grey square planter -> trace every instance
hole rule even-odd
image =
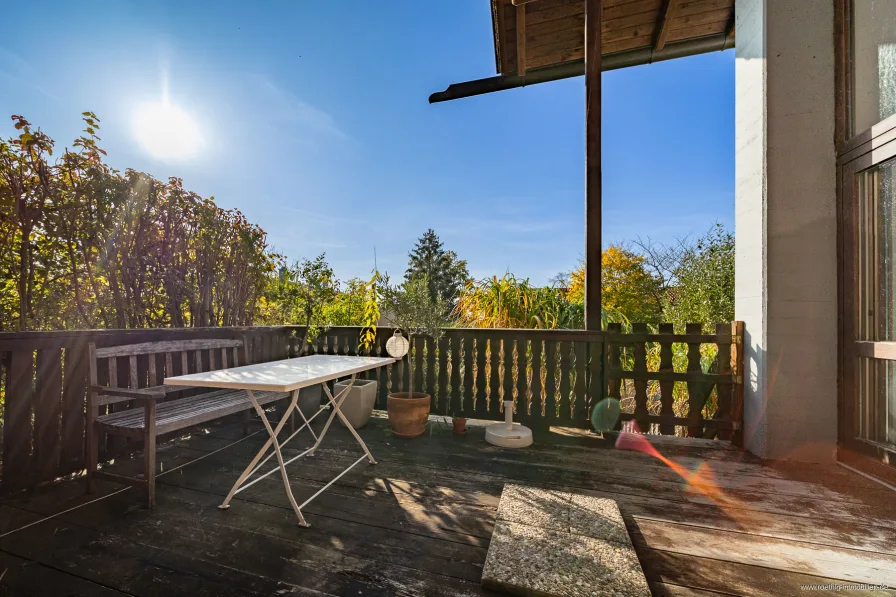
[[[350,390],[340,409],[352,426],[357,429],[366,425],[370,417],[376,401],[377,381],[373,380],[357,379]],[[334,384],[334,398],[349,385],[349,380]],[[340,424],[345,425],[340,418]]]

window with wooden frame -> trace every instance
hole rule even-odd
[[[837,0],[837,137],[839,178],[840,332],[840,444],[848,453],[863,455],[877,468],[868,472],[896,480],[896,0]]]

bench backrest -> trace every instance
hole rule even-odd
[[[101,385],[133,389],[159,386],[165,377],[221,369],[249,364],[247,345],[242,339],[190,339],[186,340],[147,342],[98,348],[92,342],[88,346],[89,383],[91,388]],[[126,400],[104,400],[106,404]],[[106,383],[100,384],[101,377],[106,377],[107,372]],[[172,392],[184,389],[172,388]]]

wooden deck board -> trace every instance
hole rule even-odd
[[[766,463],[725,445],[701,440],[656,440],[656,449],[682,468],[677,472],[647,454],[615,450],[610,442],[579,432],[536,439],[534,449],[514,452],[491,447],[482,440],[482,428],[472,425],[468,436],[458,437],[438,423],[419,440],[404,441],[390,434],[381,419],[360,432],[380,464],[360,464],[305,509],[311,529],[299,529],[276,474],[238,495],[227,512],[215,508],[264,439],[262,432],[241,441],[241,423],[227,423],[176,441],[159,452],[161,472],[202,459],[158,478],[158,508],[143,510],[139,492],[129,489],[0,539],[1,594],[50,594],[66,580],[84,594],[183,595],[242,595],[287,593],[301,595],[489,595],[478,584],[503,484],[511,481],[611,497],[618,502],[655,595],[801,595],[800,585],[857,582],[893,583],[896,566],[896,516],[891,508],[893,493],[839,467]],[[83,504],[103,495],[83,496],[83,484],[75,480],[0,502],[0,533]],[[295,497],[301,502],[361,453],[347,432],[335,427],[315,457],[289,467]],[[126,472],[139,461],[122,460],[108,470]],[[285,450],[293,455],[307,443],[305,438]],[[116,492],[120,486],[103,482],[101,492]]]

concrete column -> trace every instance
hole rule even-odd
[[[835,460],[837,432],[837,286],[836,167],[834,137],[834,0],[736,0],[736,318],[745,321],[747,368],[745,372],[745,444],[749,451],[767,458],[829,462]]]

